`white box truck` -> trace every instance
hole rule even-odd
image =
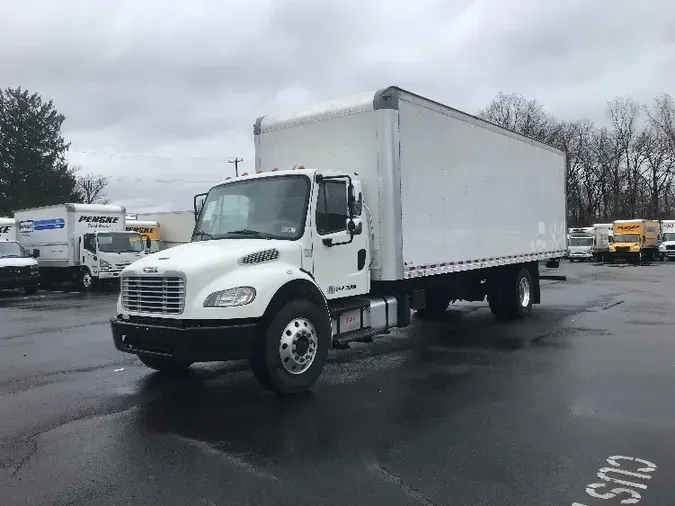
[[[119,279],[122,269],[143,256],[144,244],[139,233],[126,231],[125,226],[125,208],[121,206],[92,204],[78,204],[68,203],[63,204],[17,211],[14,216],[20,226],[20,241],[27,249],[36,251],[42,277],[46,283],[68,281],[77,283],[83,290],[89,290],[97,283]]]
[[[675,257],[675,220],[661,220],[661,241],[659,245],[659,257],[662,262],[666,259],[671,260]]]
[[[570,262],[577,261],[585,261],[593,258],[594,228],[592,227],[578,227],[570,229],[568,241],[568,255]]]
[[[256,378],[267,388],[287,394],[309,389],[320,375],[330,347],[339,348],[409,324],[412,308],[423,315],[443,313],[454,300],[487,300],[498,320],[524,318],[540,300],[539,261],[556,268],[566,249],[565,156],[559,150],[395,87],[353,97],[288,116],[259,118],[254,125],[256,171],[212,187],[198,216],[193,241],[145,258],[123,269],[116,316],[110,319],[115,348],[138,356],[147,366],[162,371],[182,371],[195,362],[249,358]]]

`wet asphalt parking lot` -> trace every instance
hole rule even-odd
[[[567,282],[544,281],[543,302],[526,321],[499,325],[483,303],[452,306],[443,319],[431,322],[414,319],[411,327],[334,354],[312,393],[284,399],[261,389],[243,362],[196,365],[185,380],[164,378],[143,367],[135,357],[118,353],[112,346],[107,320],[114,312],[115,292],[89,294],[44,292],[28,297],[10,292],[0,293],[0,505],[114,505],[139,504],[184,505],[286,504],[559,505],[675,505],[675,408],[673,389],[675,366],[675,262],[642,266],[575,264],[564,262],[554,274],[567,274]]]

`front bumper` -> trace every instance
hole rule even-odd
[[[119,279],[120,275],[121,275],[121,271],[99,271],[98,276],[99,280],[104,280]]]
[[[611,251],[607,254],[612,258],[621,259],[633,259],[639,256],[639,251]]]
[[[37,287],[40,282],[40,277],[39,273],[20,273],[22,274],[0,276],[0,289],[10,289],[30,287]]]
[[[590,259],[594,256],[592,252],[587,252],[579,253],[575,252],[571,252],[568,254],[568,258],[573,259]]]
[[[252,358],[259,327],[258,320],[222,321],[173,320],[157,318],[135,318],[125,319],[118,316],[110,319],[114,343],[117,350],[134,354],[166,356],[186,361],[197,362],[233,360]]]

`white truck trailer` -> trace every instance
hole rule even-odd
[[[27,249],[35,251],[43,281],[49,283],[70,281],[77,283],[82,289],[89,290],[97,283],[107,281],[118,280],[123,268],[137,260],[143,255],[144,245],[139,233],[125,230],[125,208],[121,206],[90,204],[76,204],[69,203],[58,205],[17,211],[14,217],[20,224],[20,241]]]
[[[659,245],[659,257],[662,262],[666,259],[671,260],[675,258],[675,220],[661,220],[661,241]]]
[[[593,225],[593,246],[592,250],[594,259],[599,262],[607,259],[609,251],[609,246],[612,241],[613,225],[612,223],[600,223]]]
[[[148,213],[138,213],[135,217],[139,220],[157,222],[159,229],[162,243],[168,247],[184,244],[191,241],[192,235],[195,225],[195,214],[193,210],[185,211],[172,211]]]
[[[287,394],[309,389],[320,375],[330,347],[343,348],[351,341],[367,341],[389,329],[409,325],[412,308],[423,314],[442,314],[454,300],[483,301],[487,297],[491,310],[500,321],[525,317],[540,300],[539,261],[556,268],[566,249],[565,156],[559,150],[395,87],[353,97],[285,117],[259,117],[254,126],[256,171],[212,187],[198,216],[192,242],[142,259],[123,270],[116,315],[110,321],[115,348],[138,356],[147,366],[162,371],[182,371],[195,362],[249,358],[256,378],[268,389]]]

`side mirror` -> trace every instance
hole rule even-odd
[[[37,259],[38,258],[40,257],[40,250],[38,249],[33,249],[32,253],[32,257]]]
[[[150,250],[152,243],[151,244],[151,239],[148,237],[145,242],[146,244],[146,249],[149,250]]]

